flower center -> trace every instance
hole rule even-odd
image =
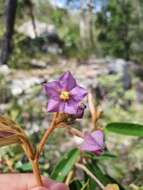
[[[70,96],[70,93],[67,91],[62,91],[60,95],[60,99],[65,101],[69,100]]]

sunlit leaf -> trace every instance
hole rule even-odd
[[[106,129],[112,132],[119,134],[134,136],[138,136],[143,137],[143,125],[139,124],[131,123],[118,123],[114,122],[116,123],[109,123],[106,127]]]
[[[69,172],[73,167],[74,165],[77,161],[79,159],[80,153],[79,149],[73,149],[71,150],[63,156],[54,169],[52,173],[51,178],[58,181],[62,181],[60,182],[64,181],[65,178]]]

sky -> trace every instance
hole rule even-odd
[[[52,4],[57,6],[61,8],[65,7],[66,5],[67,0],[50,0],[50,1]],[[76,0],[78,1],[75,0],[74,3],[70,3],[69,6],[71,8],[76,9],[80,8],[80,4],[78,3],[81,1]],[[98,3],[96,1],[96,7],[95,5],[96,11],[97,11],[101,9],[101,4],[99,0]]]
[[[55,5],[55,4],[59,7],[64,7],[66,3],[66,0],[51,0],[51,3]]]

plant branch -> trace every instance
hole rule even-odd
[[[84,136],[82,132],[77,129],[74,128],[69,126],[70,125],[64,124],[66,123],[61,123],[60,126],[66,128],[71,135],[73,135],[77,136],[81,138],[84,138]]]
[[[69,132],[73,135],[75,135],[81,138],[85,138],[84,137],[83,133],[78,130],[79,129],[72,128],[68,128]]]
[[[89,92],[88,95],[88,101],[89,109],[91,114],[92,124],[92,128],[90,129],[94,129],[97,130],[98,129],[97,122],[101,116],[102,112],[101,108],[100,110],[95,108],[93,96],[91,92]]]
[[[32,165],[33,172],[35,176],[37,183],[38,186],[43,186],[43,184],[40,173],[39,165],[37,160],[30,160]]]
[[[102,190],[105,190],[105,186],[97,179],[99,178],[96,178],[96,177],[87,167],[82,164],[78,163],[76,163],[75,166],[80,169],[81,169],[87,173],[87,175],[89,175],[98,185]]]
[[[71,170],[68,175],[65,182],[66,185],[70,185],[69,184],[73,176],[74,172],[75,171]]]
[[[55,113],[55,116],[54,114],[53,119],[51,125],[44,134],[38,146],[35,156],[35,160],[38,160],[42,151],[43,151],[44,147],[45,144],[49,136],[53,131],[56,127],[56,122],[57,114],[59,113]]]

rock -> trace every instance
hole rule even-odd
[[[44,34],[56,33],[56,30],[54,25],[45,23],[43,22],[41,22],[37,20],[35,22],[36,28],[36,32],[38,36],[42,36]],[[35,38],[36,38],[35,34],[31,20],[27,22],[26,22],[23,24],[18,28],[17,29],[18,32],[23,33],[29,37],[34,39]]]
[[[41,51],[47,53],[57,54],[61,54],[62,53],[62,49],[64,46],[64,41],[61,39],[60,38],[56,30],[55,26],[50,24],[50,25],[46,23],[40,22],[36,20],[35,25],[36,23],[36,35],[33,27],[32,22],[30,21],[26,22],[16,30],[18,30],[18,32],[23,33],[27,36],[23,41],[22,44],[27,47],[27,46],[33,48],[33,51],[37,51],[35,50]],[[37,48],[38,49],[34,49],[33,46],[36,46]]]
[[[107,63],[109,63],[109,65],[107,66],[109,74],[122,74],[124,69],[125,65],[129,63],[123,59],[112,59],[112,57],[109,61],[109,57],[107,61],[106,59]]]
[[[123,89],[126,90],[127,90],[131,89],[132,85],[132,80],[131,76],[129,72],[129,65],[127,64],[125,64],[123,68],[124,69],[123,72],[121,79],[123,85]]]
[[[143,81],[143,69],[141,65],[138,65],[132,62],[130,65],[131,65],[131,69],[133,73]]]
[[[44,61],[33,59],[32,59],[30,64],[31,64],[32,67],[37,68],[46,68],[47,66],[47,65]]]
[[[21,79],[17,79],[13,80],[10,86],[12,94],[15,96],[22,94],[23,92],[28,93],[30,93],[31,90],[29,89],[35,85],[42,84],[44,81],[44,79],[42,78],[33,77],[29,78],[24,78],[24,77]]]
[[[143,83],[140,81],[139,80],[136,84],[135,89],[136,87],[136,99],[137,103],[140,103],[138,104],[143,103]]]
[[[7,65],[0,65],[0,74],[5,75],[11,74],[10,73],[11,71]]]
[[[5,114],[5,110],[7,109],[7,105],[4,103],[0,103],[0,114]]]
[[[60,54],[62,53],[62,49],[60,48],[58,44],[54,43],[52,44],[45,44],[42,48],[43,51],[44,49],[44,52],[50,53],[55,55]]]

